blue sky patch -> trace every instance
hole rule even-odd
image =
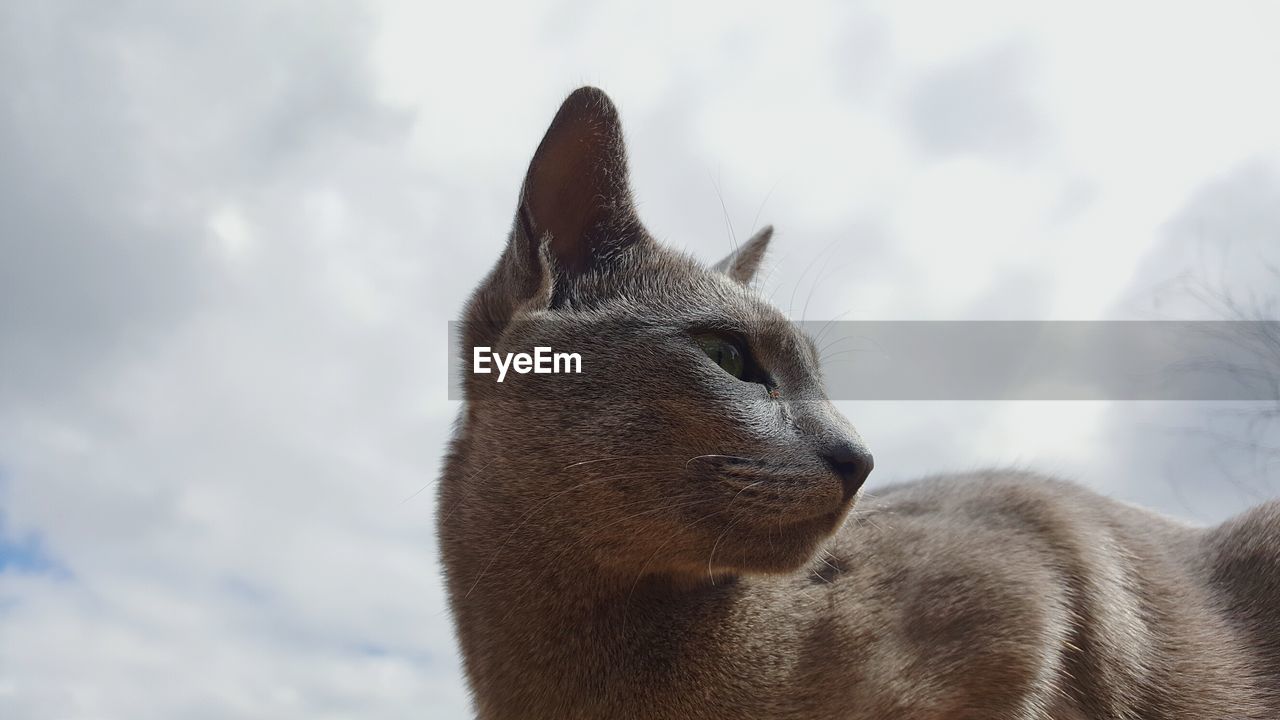
[[[47,573],[63,570],[47,552],[39,535],[35,533],[27,533],[20,537],[11,537],[6,529],[3,517],[0,514],[0,572]]]

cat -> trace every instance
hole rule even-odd
[[[618,112],[603,91],[582,87],[565,100],[532,159],[502,256],[468,301],[460,333],[465,399],[442,473],[437,524],[448,595],[476,712],[480,718],[829,718],[870,719],[1255,719],[1280,717],[1280,503],[1264,504],[1214,529],[1196,529],[1054,479],[1016,470],[929,478],[863,495],[874,462],[858,433],[824,396],[814,344],[750,288],[773,231],[767,228],[712,268],[656,242],[635,215]],[[525,353],[538,345],[581,353],[581,373],[494,376],[466,372],[475,348]]]

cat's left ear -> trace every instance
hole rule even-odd
[[[725,274],[737,282],[744,285],[750,284],[758,271],[773,233],[773,226],[765,226],[735,251],[714,265],[712,269]]]

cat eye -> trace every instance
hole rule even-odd
[[[738,344],[729,339],[718,335],[706,333],[695,336],[695,340],[706,355],[729,374],[738,379],[746,379],[747,371],[747,361],[744,353]]]

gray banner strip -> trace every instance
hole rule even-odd
[[[834,400],[992,401],[1013,400],[1236,401],[1280,402],[1280,321],[810,321],[794,324],[819,345],[827,393]],[[449,399],[461,399],[462,359],[457,355],[458,323],[449,323]],[[592,372],[591,357],[583,357],[583,372]]]

